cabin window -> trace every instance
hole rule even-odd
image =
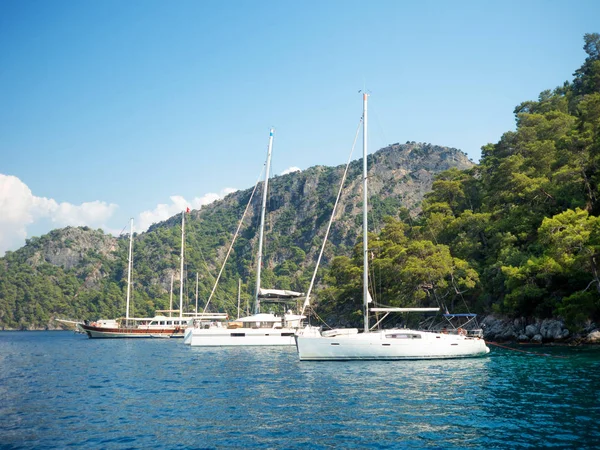
[[[172,321],[167,321],[167,325],[172,325]]]
[[[398,333],[393,333],[395,334],[386,334],[386,338],[391,339],[421,339],[421,335],[419,334]]]
[[[245,333],[230,333],[231,337],[244,337],[245,335]]]
[[[165,321],[160,321],[159,324],[161,325],[165,325]]]

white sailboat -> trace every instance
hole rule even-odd
[[[369,311],[386,313],[401,312],[417,312],[436,311],[440,308],[368,308],[371,301],[368,283],[368,246],[367,223],[368,214],[367,199],[367,103],[368,95],[363,92],[363,295],[364,329],[361,334],[357,328],[345,329],[336,329],[324,331],[320,328],[308,325],[296,333],[296,344],[300,360],[389,360],[455,358],[480,356],[488,353],[489,349],[480,335],[469,335],[460,328],[456,334],[408,329],[386,329],[372,331],[369,325]]]
[[[269,176],[274,130],[270,130],[261,212],[261,217],[257,263],[257,277],[255,295],[255,307],[254,314],[225,323],[213,322],[206,324],[196,324],[192,330],[186,332],[184,343],[194,346],[206,347],[223,346],[291,346],[295,344],[294,336],[303,316],[294,314],[290,311],[280,315],[261,312],[261,302],[286,302],[303,297],[302,293],[287,290],[267,289],[261,288],[261,271],[263,252],[263,238]]]

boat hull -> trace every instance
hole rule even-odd
[[[291,346],[295,345],[295,329],[288,328],[276,329],[252,329],[240,328],[236,329],[220,328],[212,329],[195,329],[187,336],[184,342],[194,347],[214,347],[237,346]]]
[[[80,326],[89,338],[158,338],[183,338],[184,330],[175,328],[152,329],[142,328],[115,328],[97,327],[90,325],[81,324]]]
[[[462,358],[482,356],[490,352],[484,340],[479,338],[411,330],[401,329],[397,330],[384,330],[375,332],[326,336],[313,332],[300,331],[296,337],[296,344],[300,360],[406,360]]]

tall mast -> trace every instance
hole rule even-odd
[[[130,237],[128,257],[128,272],[127,285],[126,308],[126,324],[128,324],[129,320],[130,299],[131,289],[131,282],[132,260],[132,256],[133,234],[133,217],[130,220]]]
[[[185,236],[184,232],[185,228],[185,210],[182,213],[182,227],[181,250],[181,254],[180,258],[181,262],[180,269],[180,299],[179,304],[180,308],[180,319],[183,315],[183,293],[184,273],[183,275],[184,269],[184,248]]]
[[[173,286],[174,278],[174,274],[173,272],[171,276],[170,293],[170,298],[169,313],[169,317],[173,316],[172,315],[173,305]]]
[[[266,164],[266,168],[265,179],[263,189],[263,195],[261,211],[261,220],[259,238],[259,242],[257,262],[257,274],[255,300],[255,314],[260,313],[260,305],[259,294],[261,282],[261,274],[263,243],[263,238],[265,217],[269,176],[274,130],[275,129],[271,128],[269,137],[268,152]]]
[[[197,315],[198,311],[198,286],[199,278],[199,274],[197,271],[196,284],[195,301],[195,312]]]
[[[237,306],[237,319],[241,318],[240,317],[240,308],[241,290],[241,278],[239,278],[238,281],[238,287]]]
[[[368,96],[367,93],[363,93],[363,267],[363,291],[364,313],[364,331],[368,333],[369,329],[368,304],[369,300],[368,277],[368,223],[367,202],[368,198],[367,187],[367,173],[368,169],[367,162],[367,100]]]

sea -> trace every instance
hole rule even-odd
[[[415,361],[300,362],[294,347],[194,348],[184,345],[181,339],[95,340],[69,331],[11,332],[0,332],[0,449],[298,449],[477,449],[600,448],[600,349],[596,347],[569,347],[547,346],[505,348],[492,345],[488,356],[470,359]]]

